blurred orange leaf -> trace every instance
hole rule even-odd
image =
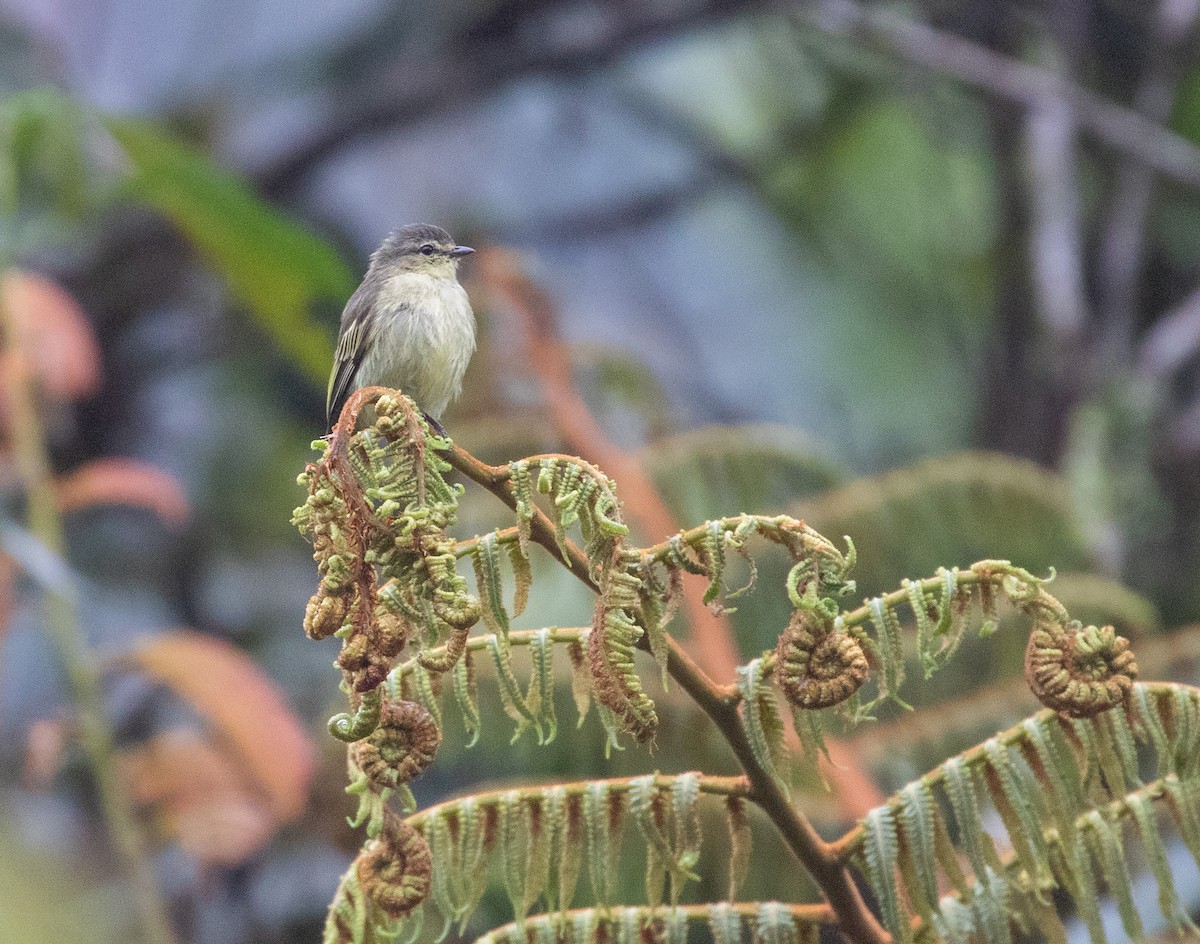
[[[61,767],[65,751],[67,736],[67,724],[60,718],[44,718],[34,722],[27,731],[23,775],[23,784],[30,789],[43,789],[49,787]]]
[[[229,756],[194,732],[177,730],[162,734],[122,753],[119,767],[137,805],[152,808],[163,834],[178,840],[182,848],[197,856],[205,865],[236,865],[245,861],[268,841],[278,823],[261,797],[255,797]]]
[[[87,316],[71,296],[57,284],[41,275],[10,269],[0,275],[0,304],[20,327],[19,347],[35,372],[40,387],[57,399],[76,400],[97,393],[101,382],[100,351]]]
[[[93,461],[58,479],[55,484],[60,511],[65,514],[93,506],[117,504],[142,508],[155,512],[164,523],[178,525],[185,524],[190,515],[189,503],[181,485],[173,476],[151,465],[137,460],[112,458]]]
[[[225,641],[186,630],[179,630],[150,637],[137,649],[121,658],[187,700],[209,723],[215,736],[224,740],[252,780],[263,791],[272,814],[278,822],[285,822],[303,810],[315,760],[311,741],[277,686],[255,666],[245,653]]]
[[[0,641],[2,641],[7,632],[13,609],[13,585],[17,570],[16,565],[12,558],[6,554],[0,554]]]

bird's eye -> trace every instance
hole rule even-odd
[[[433,255],[435,251],[435,247],[430,244],[426,244],[420,247],[420,252],[427,257]]]

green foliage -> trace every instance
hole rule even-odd
[[[256,198],[238,179],[216,167],[207,157],[149,123],[130,119],[106,118],[105,125],[128,157],[133,171],[126,187],[131,196],[162,211],[223,275],[238,298],[258,318],[277,343],[310,376],[324,381],[333,356],[326,330],[307,318],[316,302],[344,300],[354,288],[354,276],[328,245]]]
[[[1088,571],[1094,559],[1083,538],[1066,481],[1029,462],[993,453],[961,453],[922,461],[913,466],[858,480],[793,506],[791,511],[825,534],[853,534],[859,555],[855,575],[860,587],[873,594],[896,585],[906,576],[931,572],[944,562],[972,560],[987,556],[1012,560],[1035,572],[1054,567],[1063,570]]]
[[[102,203],[105,195],[93,182],[92,161],[87,149],[88,115],[84,109],[52,88],[41,88],[10,95],[0,103],[0,252],[13,256],[64,240],[82,217]]]
[[[478,939],[481,944],[585,944],[606,941],[616,944],[641,944],[648,938],[668,944],[685,944],[688,924],[707,924],[716,944],[739,944],[748,937],[752,944],[816,944],[822,922],[795,907],[775,902],[765,902],[751,907],[720,902],[702,906],[645,907],[632,906],[609,910],[587,908],[563,914],[553,913],[498,928]]]
[[[1179,930],[1192,927],[1165,862],[1162,832],[1165,819],[1183,835],[1194,834],[1196,798],[1200,797],[1200,751],[1193,740],[1180,757],[1182,742],[1165,739],[1165,731],[1187,731],[1200,716],[1200,692],[1179,686],[1138,684],[1132,690],[1132,716],[1114,710],[1086,719],[1069,720],[1047,709],[946,762],[871,811],[859,826],[854,844],[882,904],[885,924],[894,935],[906,935],[913,916],[935,928],[957,928],[956,934],[979,933],[987,941],[1008,939],[1008,923],[1021,915],[1059,922],[1053,909],[1036,908],[1054,889],[1071,897],[1095,944],[1105,941],[1097,908],[1102,888],[1115,900],[1125,931],[1135,939],[1142,937],[1142,920],[1132,899],[1132,875],[1143,856],[1154,875],[1162,917]],[[951,848],[962,854],[970,870],[964,881],[937,846],[942,831],[955,837]],[[983,808],[995,807],[1005,828],[1002,842],[981,825]],[[938,878],[943,872],[957,891],[951,898],[937,899]],[[1150,769],[1152,779],[1142,784],[1138,770]],[[1059,927],[1044,930],[1051,939],[1064,933]],[[897,842],[898,823],[906,840]],[[999,921],[994,905],[1004,905]]]
[[[828,889],[831,908],[736,900],[754,863],[745,803],[758,803],[781,831],[794,830],[796,775],[821,757],[828,723],[857,725],[886,701],[903,706],[910,648],[926,681],[953,659],[969,630],[991,636],[1009,608],[1032,622],[1026,653],[1026,680],[1048,709],[949,759],[896,793],[824,853],[856,866],[873,891],[883,924],[899,944],[912,940],[1012,942],[1014,915],[1047,922],[1052,891],[1069,896],[1099,944],[1098,899],[1109,894],[1131,934],[1143,926],[1132,896],[1132,834],[1156,881],[1164,918],[1178,928],[1187,925],[1165,858],[1162,828],[1169,822],[1200,852],[1200,693],[1180,686],[1138,686],[1129,644],[1110,627],[1082,626],[1047,589],[1048,582],[1002,559],[946,568],[846,607],[856,546],[845,553],[794,517],[744,514],[712,519],[647,548],[631,545],[614,484],[595,466],[568,456],[538,456],[485,468],[431,432],[409,400],[386,392],[362,391],[302,479],[310,494],[294,520],[312,536],[322,582],[305,620],[310,636],[337,636],[350,711],[334,720],[335,733],[350,743],[351,785],[368,838],[331,907],[326,940],[362,942],[466,930],[493,885],[502,887],[515,923],[491,932],[488,940],[604,941],[649,935],[683,942],[689,922],[705,920],[716,940],[795,944],[855,906]],[[693,694],[730,741],[748,777],[647,774],[481,792],[414,812],[407,783],[432,760],[440,740],[448,686],[470,743],[496,736],[479,709],[477,661],[486,658],[514,742],[530,731],[541,745],[559,736],[553,689],[569,673],[580,722],[595,702],[609,748],[656,737],[661,718],[644,685],[638,650],[652,657],[653,670]],[[775,647],[738,668],[736,685],[718,689],[690,666],[667,630],[686,573],[705,578],[704,602],[721,609],[751,588],[726,586],[731,553],[751,559],[755,538],[780,547],[791,563],[776,592],[792,609]],[[513,630],[504,581],[514,579],[513,612],[522,609],[533,579],[529,559],[537,542],[597,592],[591,626]],[[468,540],[452,539],[459,491],[446,482],[451,464],[511,504],[514,524]],[[728,903],[684,905],[689,889],[713,867],[702,851],[705,797],[722,796],[729,840]],[[640,859],[645,905],[627,906],[621,874]],[[474,573],[477,599],[455,565],[466,557]],[[780,694],[791,710],[793,732],[804,752],[792,750]],[[992,809],[1005,832],[1003,843],[989,833]],[[816,870],[803,847],[792,845],[802,863]]]
[[[646,855],[645,882],[649,902],[655,907],[660,906],[665,881],[671,905],[677,904],[684,882],[695,879],[701,839],[697,804],[702,796],[725,796],[730,788],[729,779],[703,778],[691,772],[673,777],[659,775],[485,793],[447,802],[410,816],[407,822],[426,838],[433,852],[432,902],[446,930],[456,925],[462,930],[475,912],[495,868],[500,869],[515,919],[522,921],[538,900],[559,913],[570,909],[584,864],[592,900],[607,908],[614,902],[615,882],[632,819]]]
[[[711,426],[689,431],[656,443],[643,454],[643,461],[661,495],[680,521],[697,521],[720,516],[728,508],[751,508],[766,512],[784,512],[794,502],[839,484],[843,475],[809,438],[792,428],[765,426]]]
[[[27,252],[50,242],[61,242],[118,194],[163,213],[196,247],[204,258],[223,276],[238,299],[289,357],[315,380],[324,383],[333,354],[325,328],[310,319],[315,306],[341,303],[355,287],[354,275],[328,244],[254,195],[247,186],[196,149],[150,122],[99,114],[51,89],[36,89],[7,97],[0,105],[0,248],[14,254]],[[124,159],[119,174],[93,155],[107,146],[106,135],[116,142]]]

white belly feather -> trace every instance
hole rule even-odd
[[[462,378],[475,348],[475,321],[467,294],[454,278],[433,278],[425,274],[407,273],[389,278],[382,288],[377,302],[380,320],[374,341],[358,372],[359,387],[374,384],[397,388],[412,398],[430,416],[438,418],[461,391]]]

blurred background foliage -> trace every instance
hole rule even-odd
[[[0,13],[0,251],[5,336],[0,611],[0,940],[135,940],[135,901],[101,809],[87,719],[104,721],[178,940],[221,943],[314,941],[337,877],[359,842],[344,825],[342,752],[322,731],[339,702],[330,646],[305,641],[300,619],[315,577],[308,549],[287,523],[311,439],[322,432],[324,387],[338,312],[383,234],[406,221],[437,221],[483,251],[465,269],[481,325],[481,347],[447,428],[489,462],[555,449],[593,458],[621,481],[630,518],[645,540],[722,513],[787,511],[857,545],[863,594],[987,556],[1061,574],[1053,589],[1077,615],[1132,635],[1146,676],[1196,681],[1200,491],[1200,76],[1196,0],[881,3],[727,0],[457,0],[431,5],[389,0],[153,3],[2,0]],[[1018,683],[1022,638],[1003,629],[905,697],[920,709],[840,741],[832,794],[811,781],[800,798],[832,831],[928,765],[1027,713],[1033,702]],[[691,710],[669,700],[654,759],[632,750],[604,759],[594,718],[544,750],[496,730],[469,753],[451,737],[416,791],[423,804],[487,779],[734,768]],[[774,595],[785,563],[767,559],[758,591],[722,617],[690,604],[675,627],[718,675],[774,643],[789,607]],[[544,567],[521,626],[574,625],[589,619],[591,603],[562,570]],[[56,600],[71,597],[83,646],[65,650],[43,631]],[[35,524],[27,494],[41,482],[64,529],[65,557]],[[747,896],[804,895],[797,869],[760,868]],[[460,526],[466,535],[507,521],[494,505],[468,493]],[[79,664],[98,674],[100,715],[80,703]],[[21,392],[33,394],[34,439],[21,432]],[[476,930],[504,920],[500,894]],[[43,443],[50,467],[28,462]]]

